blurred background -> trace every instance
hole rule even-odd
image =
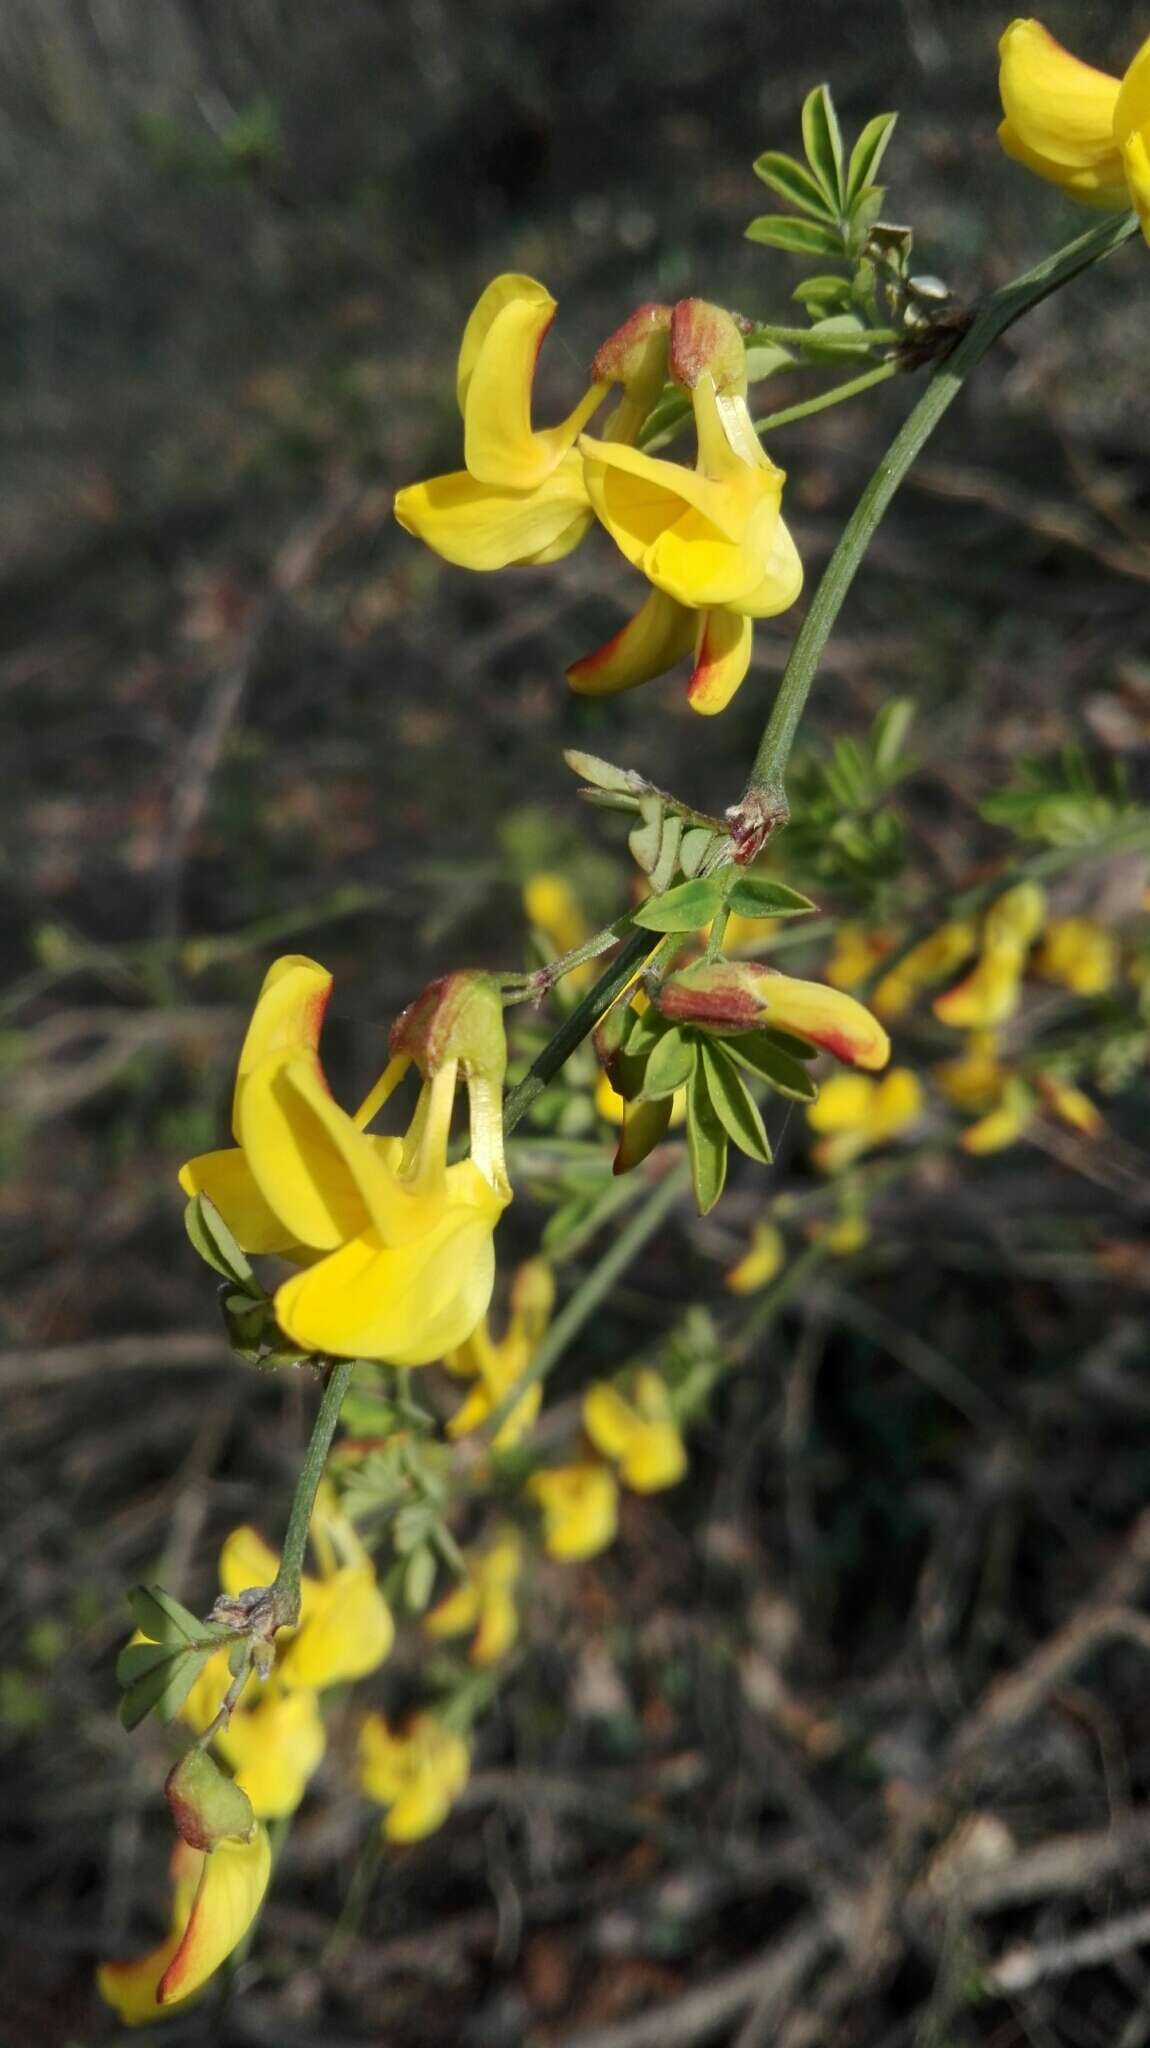
[[[622,0],[339,0],[6,0],[0,15],[0,757],[0,1011],[4,1625],[0,1651],[1,1878],[10,1934],[0,1954],[0,2041],[53,2048],[119,2038],[90,1988],[93,1959],[147,1943],[165,1917],[164,1734],[122,1734],[112,1669],[133,1579],[158,1577],[194,1607],[211,1600],[219,1536],[239,1520],[280,1529],[309,1415],[299,1376],[250,1373],[226,1352],[208,1278],[184,1240],[175,1166],[223,1137],[234,1053],[264,968],[279,950],[311,951],[338,973],[328,1044],[334,1072],[368,1082],[395,1010],[446,965],[523,963],[522,879],[542,863],[573,875],[595,917],[617,915],[628,877],[611,820],[578,809],[560,748],[599,751],[712,810],[738,796],[793,622],[759,630],[754,671],[723,720],[699,724],[674,677],[602,707],[569,696],[561,672],[627,615],[633,586],[602,535],[554,568],[482,579],[444,568],[390,520],[396,486],[459,463],[453,361],[468,308],[497,270],[539,275],[561,303],[541,364],[540,414],[572,404],[595,346],[641,300],[694,293],[783,322],[804,267],[741,238],[767,201],[750,168],[761,149],[796,149],[803,94],[828,77],[848,132],[879,110],[903,115],[884,169],[888,216],[914,224],[917,261],[969,302],[1090,223],[998,152],[995,42],[1009,11],[974,0]],[[979,1975],[1020,1940],[1032,1955],[1150,1900],[1146,1578],[1146,1089],[1124,1096],[1112,1155],[1027,1148],[979,1169],[936,1168],[889,1195],[874,1246],[848,1279],[799,1288],[700,1436],[687,1486],[629,1508],[618,1548],[557,1585],[482,1736],[472,1789],[450,1825],[388,1870],[338,1971],[318,1960],[366,1828],[338,1741],[294,1833],[239,2000],[166,2023],[171,2042],[618,2047],[710,2041],[1133,2048],[1150,2039],[1150,1970],[1137,1931],[1072,1970],[1038,1966],[1021,1986]],[[915,696],[920,770],[904,797],[917,859],[934,888],[962,887],[1004,848],[975,810],[1024,752],[1073,741],[1138,768],[1150,739],[1145,252],[1139,244],[1015,328],[978,373],[884,523],[832,641],[802,741],[864,730],[889,693]],[[918,380],[906,378],[776,437],[809,588]],[[749,1167],[727,1224],[676,1220],[588,1335],[570,1383],[616,1366],[716,1287],[763,1192]],[[1122,71],[1150,15],[1113,3],[1049,6],[1047,24],[1102,68]],[[1032,1673],[980,1749],[996,1677]],[[526,1203],[505,1224],[505,1255],[531,1250],[540,1220]],[[1117,862],[1090,887],[1135,902],[1145,873]],[[811,373],[771,383],[772,408],[815,388]],[[854,1920],[836,1948],[824,1917],[849,1893]],[[1119,1606],[1132,1624],[1090,1637],[1090,1616]],[[954,1776],[956,1730],[976,1760]]]

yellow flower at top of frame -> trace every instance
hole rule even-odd
[[[1035,963],[1037,972],[1045,979],[1061,985],[1080,997],[1093,997],[1108,993],[1117,978],[1119,962],[1119,949],[1113,933],[1095,920],[1084,915],[1049,922],[1046,927]]]
[[[613,1384],[595,1381],[585,1392],[582,1410],[584,1429],[595,1448],[617,1465],[622,1480],[635,1491],[648,1494],[677,1484],[687,1469],[686,1453],[665,1384],[658,1373],[644,1369],[635,1374],[632,1400],[627,1400]]]
[[[359,1733],[359,1785],[368,1798],[388,1809],[382,1825],[385,1836],[393,1842],[409,1843],[429,1835],[442,1825],[470,1776],[470,1756],[466,1742],[430,1713],[417,1713],[401,1729],[393,1730],[381,1713],[366,1715]]]
[[[1113,211],[1132,204],[1138,212],[1146,238],[1150,241],[1150,37],[1141,44],[1120,80],[1074,57],[1035,19],[1015,19],[1000,38],[1000,93],[1005,117],[997,132],[1004,152],[1081,202]]]
[[[240,1055],[233,1106],[234,1147],[201,1155],[184,1165],[179,1180],[186,1194],[202,1192],[215,1204],[246,1253],[278,1253],[304,1268],[276,1290],[275,1316],[288,1337],[303,1349],[412,1366],[430,1362],[467,1337],[486,1309],[494,1279],[493,1231],[510,1196],[503,1159],[500,1105],[490,1079],[466,1073],[471,1112],[472,1156],[448,1166],[447,1147],[460,1060],[449,1059],[425,1081],[406,1138],[369,1136],[367,1126],[412,1063],[408,1052],[394,1057],[353,1118],[334,1102],[319,1059],[319,1037],[333,977],[306,956],[284,956],[268,970]]]
[[[516,1532],[510,1528],[502,1531],[484,1549],[467,1553],[468,1575],[426,1614],[422,1627],[436,1641],[475,1631],[469,1653],[472,1663],[486,1668],[501,1659],[513,1645],[519,1629],[514,1590],[522,1568],[522,1545]]]
[[[393,509],[400,524],[453,564],[478,571],[561,559],[581,541],[593,518],[583,477],[583,463],[574,443],[610,387],[606,381],[593,382],[572,412],[554,428],[538,430],[532,422],[532,391],[539,348],[556,312],[556,303],[546,288],[530,277],[512,273],[498,276],[483,291],[466,324],[458,361],[456,391],[464,426],[464,469],[406,487],[397,493]]]
[[[145,2025],[190,2002],[248,1932],[262,1901],[270,1877],[271,1855],[267,1830],[258,1823],[249,1840],[226,1838],[207,1854],[179,1841],[172,1856],[173,1910],[170,1934],[158,1947],[133,1961],[102,1963],[97,1974],[98,1990],[126,2026]]]
[[[618,1490],[614,1472],[604,1464],[591,1459],[537,1471],[528,1481],[526,1490],[541,1508],[544,1524],[544,1546],[548,1555],[560,1562],[579,1562],[603,1551],[613,1540],[617,1530]]]
[[[878,1081],[859,1073],[835,1075],[822,1084],[818,1097],[807,1109],[808,1125],[821,1137],[812,1154],[817,1168],[827,1172],[840,1171],[866,1152],[897,1138],[921,1116],[924,1104],[923,1088],[916,1074],[908,1068],[893,1068]]]
[[[512,1285],[507,1326],[501,1339],[493,1339],[486,1316],[464,1342],[446,1355],[443,1362],[449,1371],[474,1382],[467,1396],[447,1425],[447,1434],[455,1439],[482,1426],[521,1376],[548,1325],[554,1301],[554,1278],[546,1260],[534,1259],[519,1265]],[[525,1391],[494,1437],[494,1448],[505,1449],[521,1441],[536,1419],[542,1399],[542,1386],[538,1384]]]

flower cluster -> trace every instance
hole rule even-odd
[[[556,561],[576,547],[596,519],[651,588],[636,614],[604,646],[571,666],[567,680],[582,694],[613,694],[658,676],[692,653],[688,700],[696,711],[712,715],[724,708],[748,672],[754,621],[786,610],[800,593],[803,567],[780,512],[784,475],[766,456],[748,411],[746,348],[733,316],[698,299],[641,307],[601,346],[592,363],[590,387],[559,426],[540,430],[533,425],[532,396],[538,350],[557,309],[546,289],[532,278],[508,273],[487,286],[466,324],[458,361],[456,390],[464,428],[464,470],[401,489],[393,508],[400,523],[451,563],[479,571]],[[645,453],[636,443],[667,378],[690,400],[698,443],[695,468]],[[614,387],[623,394],[596,438],[583,430]]]

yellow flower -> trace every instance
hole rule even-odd
[[[980,1156],[1005,1149],[1017,1142],[1025,1133],[1033,1118],[1035,1106],[1034,1096],[1021,1077],[1011,1075],[1006,1079],[998,1105],[963,1132],[960,1142],[965,1151]]]
[[[891,949],[892,942],[888,934],[872,932],[857,924],[844,924],[837,929],[833,950],[822,970],[825,980],[836,989],[848,991],[862,983]]]
[[[1082,997],[1099,996],[1109,991],[1117,976],[1119,960],[1117,943],[1112,933],[1093,919],[1081,916],[1052,921],[1047,925],[1035,964],[1039,974]]]
[[[621,1479],[636,1492],[647,1493],[670,1487],[681,1479],[687,1468],[686,1454],[664,1382],[657,1373],[643,1369],[635,1375],[633,1400],[629,1401],[614,1386],[605,1382],[592,1383],[584,1395],[582,1410],[584,1428],[594,1447],[618,1466]]]
[[[96,1975],[100,1994],[128,2026],[147,2024],[191,2000],[243,1938],[259,1910],[272,1868],[267,1831],[258,1824],[249,1840],[225,1839],[208,1854],[179,1842],[172,1857],[173,1915],[170,1934],[158,1947],[133,1961],[102,1963]]]
[[[1036,19],[1018,19],[1009,26],[1000,41],[1000,90],[1005,118],[997,133],[1006,153],[1083,203],[1111,210],[1133,204],[1150,241],[1150,38],[1143,42],[1120,80],[1082,62],[1066,51]]]
[[[466,1399],[447,1425],[447,1434],[454,1439],[481,1427],[523,1373],[548,1324],[554,1300],[554,1282],[550,1267],[541,1259],[534,1259],[519,1266],[512,1286],[507,1327],[502,1339],[494,1341],[485,1317],[463,1344],[448,1353],[443,1362],[452,1373],[475,1381]],[[536,1384],[521,1397],[496,1434],[495,1447],[503,1450],[519,1442],[537,1419],[543,1390]]]
[[[987,1029],[1007,1021],[1018,1009],[1028,949],[1041,928],[1045,911],[1045,896],[1035,883],[1023,882],[1006,891],[989,907],[982,926],[980,958],[962,981],[936,999],[933,1006],[935,1017],[951,1027],[967,1029]]]
[[[247,1795],[258,1819],[282,1819],[295,1812],[310,1780],[322,1760],[326,1745],[324,1726],[315,1694],[308,1691],[280,1691],[276,1686],[266,1686],[254,1706],[240,1705],[233,1710],[229,1723],[215,1734],[214,1745],[231,1768],[237,1784]]]
[[[890,1039],[879,1021],[855,997],[821,983],[805,981],[750,962],[698,962],[664,979],[654,999],[661,1013],[673,1021],[737,1033],[768,1026],[796,1035],[847,1064],[874,1071],[885,1067],[890,1055]]]
[[[555,315],[556,302],[541,284],[526,276],[503,273],[486,287],[467,321],[457,363],[457,398],[464,425],[464,469],[399,490],[393,507],[399,523],[451,563],[485,572],[516,564],[559,560],[577,546],[593,521],[576,444],[580,430],[604,398],[608,383],[593,383],[573,411],[556,427],[540,431],[532,425],[532,389],[539,348]]]
[[[1093,1138],[1101,1136],[1106,1128],[1105,1121],[1094,1102],[1078,1087],[1053,1075],[1041,1074],[1036,1077],[1039,1089],[1045,1103],[1062,1122],[1083,1135]]]
[[[618,1485],[609,1466],[588,1460],[537,1472],[527,1481],[527,1493],[538,1502],[544,1517],[544,1547],[550,1556],[561,1562],[575,1562],[591,1557],[609,1546],[617,1531]]]
[[[724,1284],[728,1291],[740,1295],[752,1293],[768,1285],[782,1269],[785,1259],[785,1243],[782,1235],[775,1224],[760,1218],[753,1224],[749,1246],[740,1259],[724,1276]]]
[[[745,346],[731,317],[700,300],[683,300],[672,310],[670,373],[691,398],[699,453],[695,470],[616,442],[581,436],[587,490],[596,514],[630,564],[640,569],[654,589],[635,617],[601,648],[567,670],[573,688],[587,694],[612,694],[664,673],[694,646],[694,670],[687,693],[693,709],[710,715],[723,709],[745,677],[751,659],[753,619],[776,615],[793,604],[802,586],[802,563],[780,512],[784,473],[766,457],[748,411]]]
[[[565,877],[551,871],[539,871],[529,877],[523,888],[523,902],[525,914],[530,924],[549,944],[555,957],[560,957],[581,947],[593,934],[577,894]],[[595,960],[588,960],[570,971],[564,978],[565,986],[575,992],[588,986],[596,977],[599,970]]]
[[[241,1052],[232,1113],[236,1148],[205,1154],[185,1164],[179,1180],[188,1195],[202,1191],[212,1200],[247,1253],[277,1252],[304,1266],[275,1293],[275,1316],[290,1339],[305,1349],[413,1366],[433,1361],[468,1335],[486,1309],[494,1279],[493,1231],[510,1196],[503,1160],[498,1089],[459,1057],[447,1058],[424,1083],[407,1137],[373,1138],[365,1129],[411,1064],[411,1052],[399,1051],[353,1118],[334,1103],[319,1060],[319,1034],[332,983],[327,971],[305,956],[285,956],[269,969]],[[463,1065],[471,1107],[472,1156],[448,1167],[446,1155],[458,1070]]]
[[[500,1660],[512,1646],[519,1630],[514,1591],[522,1566],[522,1547],[516,1531],[509,1529],[501,1532],[485,1550],[467,1554],[468,1577],[434,1606],[423,1620],[424,1631],[436,1641],[474,1631],[469,1656],[473,1663],[484,1668]]]
[[[913,947],[897,965],[879,981],[872,998],[876,1012],[885,1019],[892,1019],[903,1014],[921,992],[945,979],[961,965],[975,949],[977,942],[975,926],[965,921],[946,924]]]
[[[813,1152],[814,1163],[821,1171],[834,1172],[844,1169],[864,1153],[899,1136],[922,1115],[923,1091],[917,1075],[909,1069],[893,1068],[878,1082],[862,1074],[838,1074],[822,1084],[817,1100],[807,1109],[808,1124],[821,1137]]]
[[[400,1730],[394,1732],[381,1714],[371,1714],[362,1721],[359,1738],[359,1783],[367,1797],[388,1809],[382,1828],[387,1839],[404,1844],[423,1838],[441,1826],[469,1778],[470,1760],[467,1744],[430,1713],[418,1713]]]
[[[849,1211],[829,1223],[813,1218],[805,1227],[806,1235],[813,1243],[817,1243],[833,1256],[848,1257],[863,1249],[870,1240],[871,1232],[866,1216],[856,1211]]]
[[[989,1110],[1000,1097],[1008,1072],[998,1057],[996,1034],[988,1030],[970,1033],[963,1053],[955,1059],[936,1065],[931,1071],[943,1093],[958,1107],[975,1113]]]

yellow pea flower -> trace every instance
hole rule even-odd
[[[438,1641],[474,1631],[469,1653],[472,1663],[485,1668],[500,1660],[512,1646],[518,1633],[518,1616],[513,1592],[522,1568],[522,1545],[514,1529],[501,1532],[485,1550],[467,1554],[468,1577],[434,1606],[424,1618],[424,1631]]]
[[[1119,965],[1119,951],[1114,935],[1096,920],[1083,916],[1051,921],[1047,926],[1035,963],[1037,971],[1043,978],[1063,986],[1082,998],[1106,994],[1116,981]]]
[[[1084,204],[1115,210],[1133,204],[1150,241],[1150,37],[1139,46],[1121,81],[1075,58],[1035,19],[1016,19],[1000,39],[1000,91],[1005,118],[997,133],[1005,153]]]
[[[209,1854],[179,1842],[172,1857],[173,1915],[170,1934],[158,1947],[133,1961],[102,1963],[96,1976],[100,1993],[126,2026],[145,2025],[190,2002],[247,1933],[260,1907],[270,1877],[271,1857],[267,1831],[258,1824],[249,1841],[224,1839]]]
[[[727,1290],[738,1295],[749,1294],[769,1285],[782,1269],[785,1261],[785,1240],[775,1224],[760,1218],[753,1224],[749,1246],[740,1259],[724,1275],[724,1284]]]
[[[567,670],[572,687],[584,694],[614,694],[663,673],[694,647],[688,699],[695,710],[710,715],[726,707],[751,663],[753,619],[775,615],[791,606],[801,590],[803,567],[780,512],[785,474],[769,460],[754,429],[747,403],[746,355],[742,337],[730,316],[700,300],[683,300],[671,312],[670,359],[671,376],[691,398],[697,438],[697,465],[694,470],[617,442],[580,437],[587,488],[594,511],[628,561],[641,570],[654,589],[635,616],[599,650]]]
[[[942,926],[911,949],[899,964],[879,981],[871,999],[878,1014],[886,1020],[903,1015],[920,993],[949,977],[975,950],[977,943],[976,927],[968,921],[955,921]]]
[[[813,1218],[805,1227],[805,1233],[810,1241],[818,1244],[833,1256],[849,1257],[864,1249],[872,1236],[866,1215],[856,1211],[850,1211],[829,1222]]]
[[[1040,1074],[1036,1077],[1039,1090],[1045,1103],[1061,1121],[1084,1136],[1096,1138],[1102,1135],[1106,1128],[1105,1122],[1096,1105],[1080,1088],[1053,1075]]]
[[[382,1824],[385,1836],[393,1842],[406,1843],[426,1837],[442,1825],[470,1776],[470,1757],[466,1742],[430,1713],[417,1713],[400,1731],[393,1731],[382,1714],[367,1715],[361,1725],[359,1737],[359,1783],[367,1798],[389,1809]]]
[[[1008,1076],[998,1105],[963,1132],[960,1142],[965,1151],[980,1156],[1006,1149],[1020,1140],[1033,1120],[1036,1100],[1026,1083],[1019,1076]]]
[[[654,1371],[642,1370],[635,1375],[633,1400],[627,1400],[613,1384],[594,1382],[584,1394],[582,1409],[583,1426],[594,1447],[615,1463],[624,1482],[636,1492],[647,1493],[670,1487],[681,1479],[687,1468],[686,1452],[663,1379]]]
[[[544,1546],[549,1556],[561,1562],[578,1562],[597,1554],[609,1546],[617,1532],[618,1486],[611,1468],[592,1459],[535,1472],[527,1482],[527,1493],[540,1505],[544,1522]]]
[[[661,1013],[673,1021],[734,1033],[770,1026],[800,1037],[846,1064],[874,1071],[884,1068],[890,1057],[890,1040],[883,1026],[858,1000],[843,991],[783,974],[766,966],[720,960],[699,962],[664,979],[654,999]]]
[[[942,1092],[958,1107],[973,1112],[984,1112],[992,1107],[1000,1097],[1008,1072],[999,1057],[997,1035],[989,1030],[970,1033],[963,1053],[955,1059],[937,1064],[931,1071]]]
[[[229,1723],[213,1737],[215,1747],[231,1768],[237,1784],[247,1795],[258,1820],[282,1819],[294,1813],[302,1800],[309,1781],[323,1759],[326,1743],[323,1721],[315,1694],[307,1691],[281,1691],[277,1686],[266,1686],[253,1707],[242,1703],[233,1710]]]
[[[866,1152],[899,1136],[920,1117],[925,1103],[920,1078],[910,1069],[893,1068],[878,1082],[862,1074],[835,1075],[822,1084],[817,1100],[806,1109],[809,1126],[821,1136],[812,1153],[816,1167],[825,1172],[839,1172]]]
[[[511,1290],[509,1315],[505,1334],[496,1342],[485,1317],[465,1341],[445,1356],[444,1363],[449,1371],[474,1381],[466,1399],[447,1425],[447,1434],[455,1439],[482,1426],[526,1368],[548,1324],[554,1301],[554,1279],[550,1268],[543,1259],[534,1259],[519,1266]],[[495,1448],[505,1449],[522,1440],[537,1418],[542,1397],[542,1385],[535,1385],[524,1394],[499,1429],[494,1440]]]
[[[966,1029],[989,1029],[1013,1017],[1019,1005],[1028,949],[1041,929],[1045,912],[1045,896],[1039,885],[1025,881],[1004,892],[988,909],[982,925],[980,958],[965,979],[934,1000],[933,1009],[937,1019],[951,1027]]]
[[[349,1518],[341,1513],[326,1485],[317,1501],[310,1527],[311,1542],[321,1565],[320,1575],[302,1574],[300,1624],[292,1633],[281,1632],[274,1676],[280,1685],[290,1690],[316,1691],[360,1678],[379,1667],[393,1646],[395,1630],[393,1618],[376,1582],[373,1563]],[[243,1527],[231,1533],[221,1551],[220,1574],[223,1591],[233,1597],[252,1587],[274,1582],[280,1559],[251,1528]]]
[[[577,546],[593,520],[575,440],[609,389],[607,381],[593,383],[573,411],[556,427],[538,431],[532,424],[532,388],[539,349],[558,309],[550,293],[533,278],[503,273],[486,286],[468,320],[459,353],[456,390],[464,427],[464,469],[399,490],[393,508],[399,523],[450,562],[472,570],[489,571],[516,564],[559,560]]]
[[[319,1034],[332,983],[327,970],[305,956],[285,956],[270,967],[241,1051],[233,1109],[235,1148],[201,1155],[184,1165],[179,1180],[187,1195],[202,1191],[213,1201],[246,1252],[278,1252],[304,1267],[275,1293],[275,1316],[290,1339],[305,1349],[413,1366],[430,1362],[466,1337],[486,1309],[494,1279],[493,1231],[511,1195],[504,1164],[497,1076],[473,1071],[465,1055],[447,1057],[425,1080],[406,1138],[371,1137],[365,1129],[411,1064],[411,1051],[399,1051],[353,1118],[334,1103],[319,1060]],[[447,1145],[459,1067],[463,1066],[471,1109],[472,1157],[447,1166]]]

